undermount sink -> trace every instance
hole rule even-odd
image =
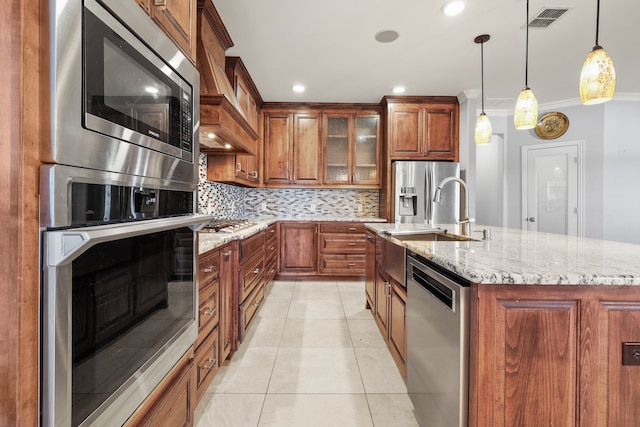
[[[433,231],[435,230],[407,230],[399,231],[395,230],[393,231],[386,231],[385,233],[396,239],[403,241],[421,241],[425,242],[440,241],[481,241],[478,239],[461,235],[450,234],[443,230]]]

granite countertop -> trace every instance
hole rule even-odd
[[[320,222],[324,221],[337,222],[352,222],[375,223],[385,222],[385,219],[377,218],[334,217],[329,217],[325,216],[319,217],[303,217],[271,217],[249,218],[257,224],[233,233],[214,233],[203,231],[199,232],[199,254],[201,254],[214,249],[232,241],[246,238],[260,231],[265,229],[274,222],[285,221],[297,221]]]
[[[472,225],[472,231],[490,230],[493,238],[489,241],[438,241],[434,242],[402,241],[381,233],[386,230],[397,230],[425,228],[425,225],[403,224],[376,224],[368,223],[367,228],[396,243],[475,283],[484,284],[603,285],[640,285],[640,245],[538,232],[533,232],[513,229]],[[457,225],[438,225],[439,228],[445,229],[454,234],[461,234]],[[472,238],[482,239],[482,234],[474,232]]]

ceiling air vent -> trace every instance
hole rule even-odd
[[[547,28],[561,17],[567,12],[569,11],[570,7],[545,7],[530,21],[529,26],[531,28]]]

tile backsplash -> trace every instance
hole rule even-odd
[[[206,155],[201,154],[199,160],[199,177],[198,208],[199,212],[210,214],[217,218],[264,217],[293,217],[303,219],[310,218],[335,217],[378,218],[378,190],[326,189],[259,189],[238,187],[206,181]]]

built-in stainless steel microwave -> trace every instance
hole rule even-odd
[[[108,0],[58,0],[51,2],[51,65],[51,107],[52,127],[51,144],[45,144],[45,158],[54,163],[135,175],[148,176],[183,182],[197,182],[197,169],[199,106],[199,73],[190,61],[134,1]]]

